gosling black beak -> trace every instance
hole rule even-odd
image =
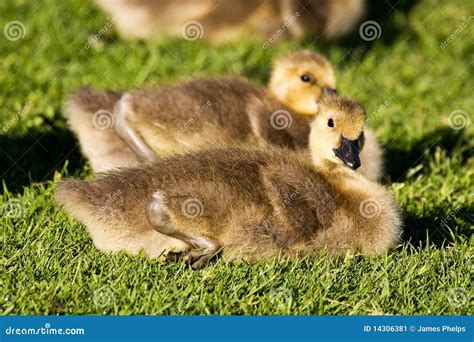
[[[338,93],[336,89],[328,87],[324,87],[324,93],[325,95],[336,96],[338,95]]]
[[[336,156],[344,162],[344,164],[354,170],[355,170],[361,166],[361,163],[359,158],[358,141],[357,139],[351,141],[343,137],[339,148],[333,150]]]

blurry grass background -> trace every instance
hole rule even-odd
[[[13,21],[20,21],[25,29],[23,38],[11,41],[0,35],[0,174],[2,181],[0,194],[0,313],[6,314],[472,314],[473,231],[473,131],[472,126],[474,59],[474,3],[470,0],[440,1],[370,1],[369,19],[377,21],[382,30],[379,38],[369,42],[362,40],[356,29],[353,36],[336,43],[322,42],[309,38],[302,42],[285,42],[262,50],[262,41],[251,39],[211,46],[199,41],[173,39],[157,42],[129,42],[119,39],[110,24],[113,20],[97,10],[91,1],[16,1],[0,2],[0,28]],[[281,53],[299,48],[307,48],[324,53],[337,68],[339,92],[361,101],[369,113],[369,124],[374,128],[385,147],[386,161],[385,182],[392,187],[403,210],[405,226],[404,241],[395,252],[373,259],[358,257],[334,258],[322,256],[316,260],[285,261],[277,260],[269,264],[233,265],[218,261],[200,271],[192,271],[184,265],[161,265],[142,256],[106,255],[95,249],[83,226],[66,215],[51,199],[59,177],[87,177],[91,171],[80,154],[76,141],[66,127],[62,103],[67,93],[86,84],[99,88],[122,89],[147,85],[166,84],[197,76],[225,74],[240,74],[262,84],[267,81],[272,60]],[[454,116],[461,120],[462,129],[453,129]],[[89,39],[100,32],[102,36],[92,44]]]

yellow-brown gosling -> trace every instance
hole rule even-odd
[[[249,143],[261,146],[270,143],[278,146],[307,150],[308,145],[309,123],[318,110],[318,103],[324,95],[334,95],[336,86],[335,74],[331,64],[322,56],[305,50],[281,57],[275,64],[269,83],[269,90],[242,78],[217,78],[193,80],[173,86],[166,86],[156,89],[131,91],[120,95],[110,91],[94,92],[88,89],[74,93],[68,100],[69,125],[80,141],[83,154],[89,159],[95,173],[116,167],[136,165],[140,159],[152,160],[156,154],[165,155],[191,149],[206,148],[224,143]],[[370,129],[366,129],[364,148],[361,153],[362,167],[359,171],[371,179],[379,179],[382,167],[382,153],[374,134]]]
[[[161,235],[178,242],[173,251],[184,253],[194,268],[202,268],[211,257],[220,253],[226,260],[241,259],[251,262],[279,255],[291,257],[302,255],[314,255],[323,248],[331,253],[353,252],[371,256],[383,253],[397,244],[401,234],[400,212],[389,190],[353,171],[360,165],[358,151],[363,133],[365,116],[363,108],[355,102],[343,97],[327,97],[321,103],[319,113],[311,123],[310,144],[311,158],[270,146],[263,148],[239,146],[218,147],[165,157],[159,157],[152,163],[145,163],[133,168],[110,171],[89,182],[78,180],[63,180],[58,187],[56,198],[74,216],[86,225],[97,247],[105,251],[125,250],[134,253],[142,250],[152,258],[163,254]]]

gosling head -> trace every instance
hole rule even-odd
[[[311,124],[310,143],[310,148],[313,161],[316,165],[321,165],[326,161],[330,161],[337,164],[343,164],[354,170],[360,167],[359,151],[362,147],[364,138],[363,132],[366,116],[363,107],[356,102],[345,97],[335,96],[324,98],[321,102],[318,114]]]
[[[315,115],[318,109],[318,103],[325,94],[333,95],[337,94],[335,74],[331,64],[322,55],[307,51],[301,51],[299,52],[291,53],[277,60],[274,66],[269,85],[270,90],[285,106],[298,113],[304,115]]]

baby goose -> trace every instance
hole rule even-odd
[[[94,91],[87,89],[78,91],[69,96],[66,103],[69,125],[80,141],[83,154],[89,159],[94,172],[99,172],[116,167],[135,165],[138,161],[138,157],[124,141],[117,135],[115,128],[120,132],[135,131],[127,122],[132,120],[131,115],[123,113],[116,119],[112,114],[116,105],[137,101],[141,112],[135,114],[141,118],[137,125],[143,123],[143,129],[151,131],[151,141],[157,140],[156,135],[162,143],[166,140],[174,146],[188,146],[194,143],[182,140],[188,136],[180,132],[185,130],[189,133],[199,133],[199,120],[208,118],[212,122],[211,129],[219,123],[235,133],[229,133],[230,139],[234,138],[238,141],[251,134],[245,110],[249,98],[273,99],[272,93],[302,114],[313,115],[317,109],[317,102],[325,93],[334,93],[336,84],[333,67],[323,56],[307,51],[301,51],[284,56],[276,64],[270,80],[270,93],[260,86],[240,78],[226,78],[193,80],[179,85],[144,91],[136,91],[126,94],[123,101],[119,101],[123,94],[111,91]],[[147,144],[142,143],[140,147],[145,146],[138,151],[142,156],[148,152]],[[287,92],[301,92],[304,96],[289,96]],[[302,99],[307,107],[298,106]],[[298,126],[307,126],[306,119]],[[276,108],[281,108],[279,102],[275,101]],[[292,87],[285,86],[285,82],[290,82]],[[138,140],[128,140],[133,145]],[[219,138],[225,138],[224,133]],[[237,131],[243,130],[242,135]],[[309,132],[309,125],[305,130]]]
[[[94,101],[94,93],[89,90],[78,92],[71,97],[68,104],[70,126],[80,140],[83,153],[89,159],[95,172],[103,171],[114,167],[135,165],[139,159],[153,160],[156,153],[163,155],[223,143],[241,142],[264,145],[269,143],[294,149],[306,149],[308,145],[309,124],[311,117],[318,111],[318,101],[326,94],[335,94],[336,81],[333,68],[323,56],[306,51],[288,54],[276,62],[269,84],[269,91],[242,78],[225,78],[193,80],[180,85],[148,90],[139,90],[125,93],[115,105],[114,115],[115,127],[98,130],[92,127],[94,111],[101,107],[110,112],[114,109],[112,103],[104,99],[104,93],[97,93]],[[379,179],[381,168],[381,152],[374,134],[366,129],[366,146],[360,155],[364,166],[360,171],[371,179]]]
[[[273,71],[269,83],[269,90],[280,102],[298,114],[313,116],[318,110],[318,102],[325,94],[336,95],[336,79],[334,69],[328,60],[322,56],[308,51],[304,50],[285,55],[277,60],[274,64]]]
[[[74,216],[86,224],[96,245],[102,250],[115,251],[123,249],[136,253],[140,248],[153,257],[165,252],[153,244],[160,233],[183,243],[175,251],[185,251],[192,268],[202,268],[210,258],[220,252],[225,259],[243,259],[251,262],[281,254],[286,256],[313,255],[323,248],[334,253],[350,251],[371,255],[379,254],[396,245],[401,233],[400,214],[390,191],[358,174],[344,165],[355,166],[359,164],[358,149],[363,130],[365,115],[363,108],[349,99],[340,97],[328,97],[322,101],[319,115],[311,122],[310,147],[312,161],[300,155],[270,146],[263,149],[241,146],[214,148],[190,153],[158,158],[155,162],[102,174],[94,181],[66,180],[59,184],[56,197]],[[126,246],[133,239],[133,249]]]

